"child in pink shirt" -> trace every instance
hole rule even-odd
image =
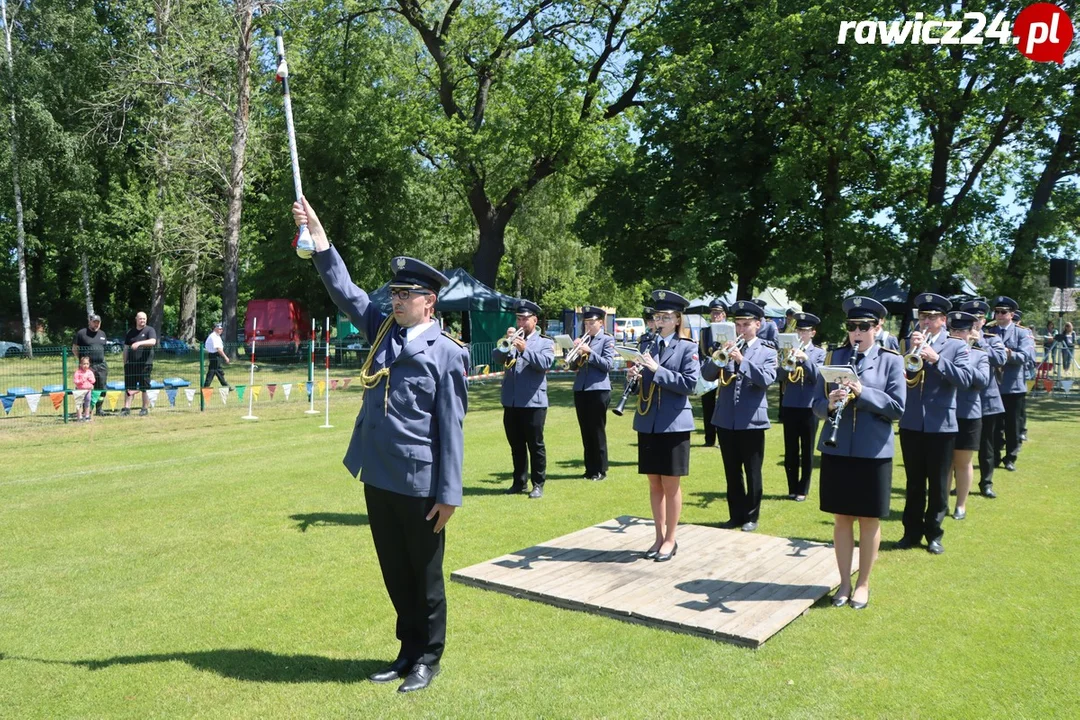
[[[96,378],[93,372],[90,368],[90,361],[89,356],[82,356],[80,360],[79,368],[74,372],[74,385],[77,390],[86,390],[87,392],[81,402],[76,405],[77,416],[77,421],[92,421],[91,410],[90,411],[92,393],[95,383]]]

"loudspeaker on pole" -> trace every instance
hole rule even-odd
[[[1075,273],[1076,261],[1071,259],[1056,258],[1050,260],[1050,274],[1049,283],[1051,287],[1066,289],[1075,287]]]

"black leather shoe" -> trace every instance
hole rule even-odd
[[[644,553],[644,559],[649,560],[654,560],[657,556],[659,552],[659,549],[650,549]]]
[[[369,680],[376,683],[388,683],[405,677],[415,663],[405,658],[398,658],[389,666],[369,676]]]
[[[527,491],[527,486],[522,486],[513,485],[504,491],[504,494],[518,494],[523,493]]]
[[[831,599],[831,605],[838,608],[847,605],[849,601],[849,595],[840,595],[838,591]]]
[[[670,560],[674,557],[677,552],[678,546],[676,541],[673,547],[672,551],[669,553],[658,553],[655,557],[655,562],[665,562]]]
[[[869,593],[865,602],[859,602],[851,600],[849,604],[853,610],[863,610],[868,606],[869,602]]]
[[[955,488],[954,488],[950,490],[949,495],[953,497],[955,497],[957,493]]]
[[[897,542],[895,548],[903,550],[910,549],[920,546],[920,541],[904,537]]]
[[[808,498],[804,495],[796,495],[793,499],[797,502],[805,502]]]
[[[404,681],[398,688],[398,692],[405,693],[421,690],[428,687],[431,683],[433,679],[440,671],[440,667],[437,665],[430,666],[422,663],[416,663],[409,672]]]
[[[1016,467],[1014,461],[1005,461],[1003,466],[1007,471],[1012,472],[1016,472]]]
[[[600,473],[587,479],[594,481],[601,481],[605,480],[607,476],[606,473]]]
[[[534,486],[528,497],[532,499],[538,499],[543,497],[543,485],[534,485]]]
[[[939,540],[934,540],[929,543],[927,547],[927,551],[932,554],[939,555],[944,553],[944,548]]]
[[[956,509],[953,514],[953,519],[958,521],[966,519],[966,510]]]
[[[1023,442],[1027,442],[1028,439],[1026,433],[1022,433],[1018,438],[1021,443]]]
[[[735,529],[740,527],[742,524],[734,520],[730,520],[720,523],[718,527],[722,529]]]
[[[757,522],[750,522],[745,523],[740,527],[741,531],[746,532],[752,532],[756,530],[758,526]]]
[[[986,498],[993,499],[997,497],[997,496],[992,487],[993,486],[986,486],[981,489],[981,495]]]

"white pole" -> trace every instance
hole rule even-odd
[[[312,318],[309,360],[309,378],[311,378],[311,392],[309,393],[310,407],[305,413],[311,415],[319,413],[314,408],[315,385],[314,380],[314,362],[315,348],[316,326],[316,320]]]
[[[253,395],[252,387],[253,385],[253,376],[255,365],[255,350],[257,331],[257,317],[253,319],[253,332],[251,342],[250,363],[248,392],[249,396],[249,410],[247,415],[242,417],[242,419],[249,420],[257,420],[258,418],[254,416],[252,411]]]
[[[319,426],[323,428],[330,428],[334,427],[329,422],[329,408],[330,388],[329,371],[330,365],[329,350],[330,328],[330,318],[326,317],[325,344],[326,353],[325,362],[325,384],[324,388],[325,400],[325,420],[324,425]]]

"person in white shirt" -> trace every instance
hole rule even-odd
[[[209,367],[202,387],[210,387],[212,381],[215,376],[223,387],[229,387],[224,375],[221,365],[222,359],[226,365],[231,363],[224,349],[224,344],[221,338],[223,331],[223,324],[219,322],[214,324],[213,330],[207,337],[204,344],[204,348],[209,357]]]

